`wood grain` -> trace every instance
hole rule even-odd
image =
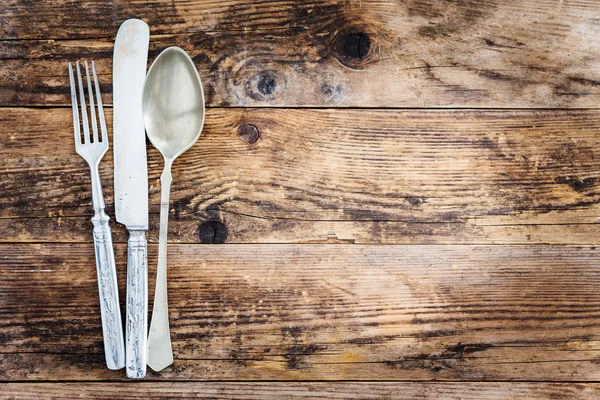
[[[9,0],[0,12],[0,106],[69,105],[65,63],[84,57],[94,59],[105,77],[111,74],[113,41],[120,23],[129,17],[141,17],[149,23],[152,32],[150,60],[169,45],[181,45],[192,57],[202,75],[208,106],[228,106],[427,107],[543,107],[598,107],[600,100],[600,27],[596,16],[597,2],[593,0],[569,1],[481,1],[393,0],[352,2],[348,0],[283,1],[153,1],[147,2],[83,1],[74,6],[71,2]],[[112,87],[107,84],[102,89],[109,96]]]
[[[152,380],[492,380],[593,381],[600,380],[599,312],[600,254],[595,247],[565,246],[395,246],[323,245],[170,245],[169,250],[169,273],[171,320],[175,366],[148,377]],[[0,299],[3,307],[0,380],[76,380],[125,379],[123,372],[107,370],[104,366],[92,245],[86,244],[17,244],[0,246]],[[116,251],[121,285],[124,281],[126,247],[118,244]],[[156,245],[149,247],[150,266],[156,265]]]
[[[600,120],[596,112],[583,110],[531,111],[495,111],[312,110],[209,109],[206,124],[199,142],[175,163],[171,203],[170,240],[181,243],[199,243],[205,221],[221,220],[228,232],[221,238],[229,243],[317,242],[322,243],[536,243],[597,244],[600,213],[600,161],[598,157]],[[88,168],[73,150],[70,109],[7,109],[0,110],[0,185],[4,191],[0,203],[0,240],[6,242],[56,241],[89,242],[91,204]],[[148,144],[150,190],[151,240],[155,240],[159,205],[159,179],[163,158]],[[108,152],[100,166],[109,215],[113,215],[112,182],[112,151]],[[260,139],[251,145],[237,135],[248,123],[258,127]],[[115,228],[115,241],[126,241],[125,231]]]
[[[600,254],[597,247],[600,241],[600,115],[600,27],[597,1],[519,0],[314,0],[306,1],[266,0],[39,1],[7,0],[0,9],[0,378],[0,398],[43,398],[378,399],[565,399],[588,400],[600,398]],[[174,365],[161,373],[150,372],[146,382],[128,383],[122,371],[108,371],[104,363],[90,218],[91,204],[87,166],[74,152],[66,63],[85,58],[96,61],[110,125],[112,58],[115,33],[124,19],[142,17],[151,28],[149,63],[166,47],[177,45],[189,52],[202,77],[208,108],[206,125],[199,143],[175,163],[170,220],[169,281]],[[160,155],[148,144],[150,180],[150,282],[152,294],[157,249]],[[122,295],[124,299],[126,232],[112,220]],[[113,216],[112,151],[100,164],[109,214]]]
[[[600,396],[600,387],[596,384],[540,383],[410,383],[403,382],[325,383],[262,383],[258,382],[224,383],[185,383],[181,382],[143,383],[84,383],[0,383],[0,392],[14,400],[29,399],[114,399],[167,399],[180,398],[203,399],[275,399],[279,400],[292,399],[318,400],[327,399],[357,399],[440,400],[544,400],[550,399],[595,400]]]

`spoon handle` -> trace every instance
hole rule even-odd
[[[170,188],[172,179],[171,172],[171,161],[165,159],[165,167],[161,176],[161,200],[159,245],[158,262],[155,294],[153,306],[153,310],[148,339],[147,365],[155,371],[160,371],[173,363],[173,358],[170,335],[168,311],[167,284],[166,258],[167,254],[167,241],[169,206]]]

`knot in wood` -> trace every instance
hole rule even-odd
[[[342,41],[342,48],[345,56],[350,58],[359,59],[366,57],[369,51],[370,47],[370,42],[369,37],[365,34],[361,32],[357,33],[348,33],[343,36]]]
[[[275,99],[283,92],[285,85],[285,81],[275,70],[263,70],[251,77],[245,84],[245,93],[251,98],[258,101],[270,101]]]
[[[221,221],[207,221],[201,224],[198,229],[199,238],[201,243],[206,244],[220,244],[225,243],[226,239],[227,239],[228,231],[226,227]]]
[[[339,32],[334,40],[332,44],[333,55],[344,65],[350,68],[358,69],[366,66],[375,53],[376,42],[373,34],[366,33],[366,30],[356,27],[349,27]]]
[[[270,95],[274,93],[277,88],[277,83],[274,76],[270,74],[264,74],[260,79],[257,86],[260,93],[264,95]]]

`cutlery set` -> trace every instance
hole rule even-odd
[[[143,378],[146,374],[146,364],[158,372],[173,363],[168,316],[166,260],[171,167],[175,159],[193,145],[200,135],[204,120],[204,97],[200,77],[190,57],[181,48],[171,47],[163,51],[156,59],[146,75],[146,69],[150,36],[148,25],[139,19],[131,19],[124,22],[119,29],[115,41],[113,64],[113,108],[114,196],[116,220],[129,230],[127,262],[126,320],[124,333],[120,311],[116,269],[111,230],[109,226],[98,171],[99,162],[108,149],[108,136],[95,64],[91,62],[92,80],[87,61],[83,63],[85,84],[79,61],[68,66],[72,101],[76,152],[88,163],[91,172],[94,239],[104,345],[107,368],[115,370],[125,367],[128,378]],[[150,141],[164,157],[164,170],[161,176],[161,204],[157,279],[152,319],[148,335],[148,280],[146,232],[148,228],[148,183],[146,145],[146,132]],[[85,83],[89,106],[89,118],[86,104]]]

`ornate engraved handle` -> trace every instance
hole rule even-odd
[[[94,238],[100,305],[104,346],[107,368],[117,370],[125,367],[124,341],[121,314],[120,310],[116,270],[111,230],[108,224],[109,218],[105,213],[103,208],[97,208],[92,219],[94,227],[93,232]]]
[[[95,249],[100,306],[106,363],[109,369],[118,370],[125,366],[124,344],[122,322],[119,301],[117,278],[111,230],[108,223],[109,219],[104,210],[105,206],[98,171],[98,163],[90,164],[92,191],[92,205],[95,213],[92,218]]]
[[[127,281],[127,297],[126,308],[127,312],[126,331],[126,372],[128,377],[133,378],[143,378],[146,374],[147,319],[148,307],[148,287],[147,264],[147,243],[145,235],[146,230],[130,230],[130,234],[128,242]]]

